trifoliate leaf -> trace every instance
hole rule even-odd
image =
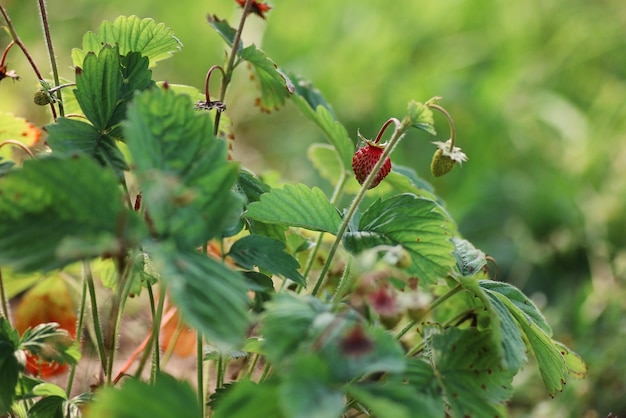
[[[51,270],[62,267],[78,260],[88,259],[102,255],[126,254],[126,249],[138,242],[144,231],[137,215],[124,206],[117,180],[111,171],[104,170],[88,158],[80,157],[66,160],[53,158],[26,161],[22,169],[11,171],[0,180],[0,263],[10,266],[17,272],[31,272],[39,270]],[[67,245],[77,249],[74,242],[81,242],[80,252],[58,252]]]
[[[165,282],[174,302],[188,324],[197,329],[214,345],[225,352],[243,341],[248,323],[248,299],[245,279],[240,273],[228,268],[221,263],[204,255],[194,252],[183,253],[178,249],[166,243],[148,245],[153,263],[153,268],[158,272]]]
[[[244,268],[251,269],[256,265],[260,269],[273,274],[278,274],[292,280],[302,286],[306,285],[304,277],[298,271],[300,266],[297,260],[291,255],[285,252],[285,245],[283,242],[267,237],[255,235],[249,235],[238,240],[233,244],[228,255],[237,263]]]
[[[479,331],[473,328],[465,330],[451,328],[440,334],[432,337],[433,362],[438,382],[442,389],[446,401],[450,408],[451,416],[455,418],[489,418],[506,416],[506,412],[503,402],[509,399],[512,393],[511,383],[514,373],[503,370],[490,331]]]
[[[431,200],[418,197],[412,194],[402,194],[383,200],[378,200],[363,212],[359,222],[357,231],[351,230],[344,236],[344,244],[349,251],[357,253],[381,245],[401,245],[411,256],[412,264],[406,269],[412,274],[418,277],[422,283],[426,285],[435,283],[439,278],[444,278],[450,273],[454,263],[453,251],[454,247],[450,240],[452,228],[451,222],[444,214],[437,203]]]
[[[240,57],[248,62],[254,69],[261,93],[261,96],[257,103],[261,110],[267,112],[278,110],[293,93],[295,88],[288,76],[280,70],[276,64],[254,45],[251,45],[239,51]]]
[[[243,201],[232,189],[238,178],[238,166],[227,159],[227,143],[213,135],[213,126],[209,114],[195,112],[190,98],[185,95],[178,95],[169,90],[155,89],[138,94],[128,109],[128,119],[124,126],[125,137],[135,165],[146,208],[156,232],[163,237],[169,236],[185,246],[194,248],[212,237],[219,236],[238,221]]]
[[[60,329],[58,323],[44,323],[26,331],[22,336],[20,342],[20,348],[26,350],[32,354],[48,362],[55,362],[61,364],[76,364],[80,358],[80,350],[77,344],[72,339],[69,333],[65,329]]]
[[[187,382],[179,381],[166,374],[159,374],[154,385],[150,385],[134,378],[126,380],[120,389],[107,387],[98,392],[98,401],[89,406],[89,416],[93,418],[141,418],[145,417],[158,418],[169,418],[182,415],[180,411],[184,411],[184,416],[195,417],[201,416],[201,410],[195,392]]]
[[[119,16],[114,22],[104,21],[96,33],[89,32],[83,36],[83,49],[72,49],[72,58],[75,66],[81,66],[88,52],[98,53],[106,45],[118,45],[120,55],[126,55],[131,52],[138,52],[150,60],[150,67],[154,66],[158,61],[168,58],[174,53],[182,50],[182,44],[174,35],[172,30],[161,23],[157,24],[154,20],[148,18],[141,20],[135,16]]]
[[[315,187],[311,189],[301,183],[295,185],[287,185],[282,189],[274,189],[260,196],[260,201],[251,203],[244,214],[248,218],[267,223],[300,227],[311,230],[328,232],[336,234],[342,219],[321,190]]]

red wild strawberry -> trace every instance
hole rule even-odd
[[[271,8],[268,4],[254,0],[253,0],[251,5],[251,9],[249,13],[253,13],[264,19],[265,19],[265,12],[267,12],[272,9]],[[234,0],[243,8],[245,4],[245,0]]]
[[[376,164],[380,159],[384,149],[384,147],[368,140],[366,145],[358,149],[355,154],[352,161],[352,167],[357,180],[362,185],[373,169]],[[375,176],[369,188],[374,188],[388,175],[391,170],[392,165],[389,157],[387,157],[381,168]]]

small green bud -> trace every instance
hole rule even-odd
[[[442,176],[446,174],[452,170],[456,163],[455,161],[448,156],[444,155],[442,149],[437,149],[433,156],[431,164],[431,173],[436,177]]]

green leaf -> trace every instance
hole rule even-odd
[[[408,104],[407,115],[404,122],[408,120],[408,123],[413,127],[424,131],[432,135],[437,135],[436,131],[434,127],[434,121],[432,111],[429,107],[422,103],[413,100]]]
[[[461,330],[457,328],[451,328],[441,334],[433,336],[431,342],[435,375],[443,391],[446,401],[450,407],[452,417],[492,418],[496,416],[506,416],[506,410],[503,403],[512,395],[511,381],[514,373],[502,369],[497,351],[490,331],[480,331],[473,329]]]
[[[341,181],[342,175],[348,176],[343,191],[348,194],[356,195],[360,189],[360,185],[353,174],[345,171],[343,164],[340,160],[335,148],[329,144],[325,144],[315,143],[310,146],[307,153],[309,159],[317,170],[322,178],[328,180],[334,188],[340,180]],[[374,188],[371,193],[377,192],[380,188]]]
[[[292,98],[296,104],[304,115],[318,126],[325,135],[329,142],[335,149],[343,171],[351,173],[352,158],[354,154],[355,145],[350,138],[344,126],[336,120],[329,107],[319,103],[315,108],[310,107],[311,103],[301,96],[296,95]],[[333,180],[337,181],[338,177]]]
[[[76,68],[76,88],[74,92],[81,109],[87,118],[99,132],[103,133],[110,125],[110,121],[117,105],[117,100],[121,96],[123,79],[120,69],[120,55],[117,47],[105,46],[96,54],[91,52],[86,55],[81,67]]]
[[[255,71],[260,88],[261,94],[258,104],[262,111],[269,112],[273,110],[278,110],[293,93],[295,88],[288,76],[282,72],[274,62],[266,56],[264,52],[260,50],[253,44],[239,51],[239,56],[250,64]]]
[[[308,353],[294,359],[289,370],[285,375],[279,389],[281,400],[285,414],[291,418],[321,418],[340,417],[344,407],[344,394],[332,385],[328,368],[330,365],[317,356]]]
[[[46,126],[48,133],[47,141],[56,154],[62,156],[71,156],[82,153],[98,161],[102,166],[111,168],[120,180],[124,178],[124,171],[128,169],[126,161],[115,141],[109,134],[99,132],[94,126],[74,119],[62,118],[58,118],[56,122]]]
[[[472,278],[463,278],[462,282],[465,288],[471,292],[475,297],[479,298],[483,306],[489,313],[489,318],[494,342],[500,349],[498,354],[502,359],[502,367],[513,372],[517,372],[527,360],[526,353],[526,347],[519,326],[507,307],[497,296],[494,292],[486,291],[480,287],[479,282]]]
[[[239,381],[231,385],[224,395],[218,397],[219,401],[214,407],[213,418],[244,418],[257,417],[288,418],[283,412],[279,404],[280,395],[277,385],[270,383],[257,384],[248,380]]]
[[[64,413],[63,409],[65,398],[57,396],[46,396],[34,404],[28,411],[28,418],[64,418]]]
[[[208,15],[207,18],[209,25],[214,28],[219,35],[224,39],[228,46],[232,48],[236,34],[236,29],[230,26],[228,22],[225,19],[223,20],[214,15]],[[241,41],[239,44],[239,52],[243,47]]]
[[[373,416],[382,417],[405,418],[410,418],[415,417],[418,410],[420,418],[440,418],[445,416],[443,404],[440,400],[434,397],[430,397],[420,393],[415,393],[414,389],[408,385],[394,382],[380,384],[362,383],[355,385],[349,385],[346,389],[347,393],[370,411]]]
[[[201,411],[195,392],[187,382],[179,381],[168,375],[162,373],[157,376],[156,382],[153,386],[133,378],[126,380],[120,390],[109,387],[105,388],[98,392],[98,400],[89,407],[89,417],[94,418],[142,418],[146,417],[157,418],[168,418],[180,416],[183,410],[186,417],[201,417]]]
[[[478,282],[482,289],[497,295],[503,301],[509,306],[515,307],[517,311],[522,313],[531,321],[532,325],[536,326],[548,336],[552,337],[552,330],[542,313],[532,301],[518,289],[509,283],[487,280],[482,280]]]
[[[205,337],[222,351],[226,351],[243,341],[249,321],[247,289],[244,277],[239,273],[228,268],[221,263],[204,255],[193,252],[184,253],[165,243],[149,245],[154,268],[166,283],[173,300],[187,323],[202,332]]]
[[[309,328],[317,316],[328,311],[328,307],[318,299],[311,297],[300,297],[287,293],[278,293],[267,305],[261,321],[261,333],[265,338],[265,351],[269,360],[276,363],[284,360],[297,351],[298,347],[305,342]]]
[[[191,248],[221,234],[239,221],[242,199],[231,190],[238,178],[238,166],[227,159],[227,144],[213,135],[213,126],[209,115],[195,112],[190,98],[185,95],[178,95],[169,90],[155,89],[138,94],[127,111],[128,119],[124,126],[126,140],[135,165],[145,204],[155,230],[162,237],[170,236],[183,245]]]
[[[42,323],[31,329],[27,329],[22,336],[20,342],[20,348],[28,351],[32,354],[48,362],[55,362],[61,364],[66,364],[75,365],[81,357],[79,344],[74,341],[66,330],[59,328],[59,323]]]
[[[52,158],[26,161],[22,169],[12,171],[0,180],[0,263],[10,266],[17,272],[28,272],[57,269],[79,260],[88,259],[105,254],[113,255],[126,253],[126,249],[134,245],[145,232],[137,215],[124,206],[121,193],[113,173],[100,167],[88,158],[80,157],[67,160]],[[70,247],[74,251],[59,251]]]
[[[121,15],[112,23],[108,21],[103,22],[96,33],[89,32],[83,36],[83,49],[72,49],[72,58],[75,66],[81,66],[88,52],[98,52],[107,45],[118,45],[120,55],[126,55],[131,52],[138,52],[149,59],[151,68],[160,60],[169,58],[173,53],[182,50],[182,44],[174,35],[172,30],[161,23],[157,24],[154,20],[148,18],[141,20],[135,16],[126,17]]]
[[[251,269],[257,266],[262,270],[269,272],[273,274],[278,274],[290,279],[300,285],[305,286],[305,279],[298,271],[300,266],[297,260],[292,256],[285,252],[285,243],[274,239],[261,236],[250,235],[237,240],[232,246],[228,255],[237,263],[244,268]]]
[[[410,194],[402,194],[383,200],[377,200],[362,214],[358,226],[358,231],[353,230],[347,233],[344,238],[344,244],[349,251],[356,253],[381,245],[401,245],[410,255],[412,262],[407,269],[410,273],[417,276],[424,285],[434,284],[439,278],[444,278],[450,273],[454,263],[453,251],[454,247],[450,240],[453,226],[440,207],[436,202]]]
[[[268,193],[261,195],[259,202],[254,202],[248,206],[247,211],[243,214],[248,218],[266,223],[279,224],[300,227],[311,230],[328,232],[336,234],[342,219],[336,210],[330,203],[322,191],[315,187],[311,189],[302,184],[291,185],[287,184],[283,189],[274,189]]]
[[[536,306],[524,295],[518,289],[507,283],[487,281],[479,281],[480,286],[485,292],[498,298],[506,307],[517,323],[525,337],[528,350],[534,354],[542,377],[551,396],[555,396],[556,392],[563,390],[568,374],[577,377],[583,377],[586,372],[586,366],[580,358],[560,343],[551,338],[552,332],[545,319]]]
[[[16,395],[15,391],[18,380],[20,370],[22,369],[15,355],[19,340],[18,333],[10,325],[6,318],[0,316],[0,370],[2,371],[0,374],[0,414],[4,414],[9,411]]]
[[[454,256],[455,256],[457,268],[462,276],[467,277],[473,276],[481,271],[486,264],[486,257],[485,253],[477,249],[468,241],[457,237],[453,237],[452,240],[455,246]]]
[[[67,395],[63,389],[59,386],[52,383],[46,382],[37,385],[33,389],[33,394],[39,396],[53,396],[60,397],[67,400]]]

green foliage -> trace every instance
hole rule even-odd
[[[394,160],[394,169],[380,186],[369,192],[352,179],[351,164],[355,144],[322,94],[300,76],[287,76],[259,47],[241,44],[241,32],[213,15],[208,22],[227,43],[226,65],[211,67],[206,82],[206,106],[194,106],[197,90],[153,81],[151,67],[183,46],[164,25],[130,16],[103,23],[98,32],[85,34],[82,50],[73,50],[76,81],[75,97],[86,122],[62,116],[46,126],[49,155],[2,165],[0,181],[0,263],[18,272],[46,272],[82,262],[81,328],[88,293],[92,304],[93,337],[103,370],[103,382],[93,401],[85,394],[72,398],[61,387],[23,375],[25,351],[48,361],[75,365],[80,357],[80,345],[55,323],[44,323],[18,335],[6,319],[0,318],[0,413],[18,413],[22,407],[33,417],[81,416],[80,403],[89,402],[89,417],[175,416],[179,415],[242,418],[250,416],[301,417],[386,416],[465,417],[506,416],[514,378],[532,353],[551,397],[562,390],[568,376],[585,377],[586,365],[573,351],[553,339],[553,331],[538,307],[515,286],[486,279],[488,256],[463,237],[435,190],[411,167],[395,164],[397,144],[417,129],[436,136],[433,107],[450,115],[432,99],[422,104],[411,99],[405,117],[387,119],[377,140],[387,127],[394,127],[390,139],[379,144]],[[322,177],[335,187],[331,199],[321,188],[255,175],[232,160],[230,131],[223,126],[230,116],[208,96],[210,74],[220,74],[222,101],[236,70],[244,61],[253,71],[261,94],[256,103],[264,113],[281,107],[288,98],[324,134],[329,144],[312,144],[308,155]],[[128,298],[141,290],[140,286],[148,286],[153,324],[141,364],[152,354],[150,381],[129,377],[118,389],[113,385],[115,349]],[[188,384],[162,373],[159,343],[166,292],[181,320],[176,333],[189,326],[197,335],[197,394]],[[102,322],[90,264],[104,259],[112,270],[102,283],[114,289],[109,320]],[[204,362],[216,367],[207,389]],[[157,287],[161,297],[155,304],[152,286]],[[318,276],[312,291],[306,288]]]
[[[159,61],[168,58],[175,52],[179,51],[182,47],[180,41],[173,36],[173,31],[161,23],[157,24],[154,20],[148,18],[141,20],[135,16],[120,16],[112,23],[107,21],[103,22],[96,33],[88,32],[83,38],[83,49],[72,49],[72,57],[75,66],[80,67],[90,52],[97,53],[108,46],[117,45],[122,56],[132,52],[136,52],[149,59],[151,67]]]
[[[162,418],[178,416],[184,411],[185,416],[196,417],[201,415],[201,410],[194,392],[188,383],[181,382],[166,374],[159,374],[154,384],[150,385],[136,379],[128,379],[120,390],[110,387],[100,391],[98,402],[94,403],[88,415],[93,418],[138,418],[147,417]]]
[[[408,269],[410,273],[416,275],[427,286],[436,282],[438,278],[445,277],[450,271],[454,263],[452,253],[453,247],[450,241],[452,231],[451,222],[446,215],[435,202],[409,194],[401,194],[385,200],[376,201],[367,209],[363,213],[359,221],[358,229],[347,233],[344,240],[347,248],[351,251],[356,252],[382,245],[401,245],[410,255],[412,262]]]
[[[59,268],[81,259],[88,259],[107,254],[111,255],[123,253],[130,247],[136,244],[143,233],[137,217],[124,206],[117,181],[112,172],[103,170],[86,157],[67,159],[47,158],[26,162],[23,167],[7,174],[0,185],[0,262],[11,267],[17,271],[28,272],[39,270],[47,271]]]
[[[301,227],[310,230],[337,233],[341,219],[336,209],[331,205],[321,189],[315,187],[311,189],[301,183],[295,185],[287,185],[282,189],[274,189],[268,193],[261,195],[260,200],[249,205],[245,213],[245,217],[258,221],[274,224],[280,224],[297,227]]]

